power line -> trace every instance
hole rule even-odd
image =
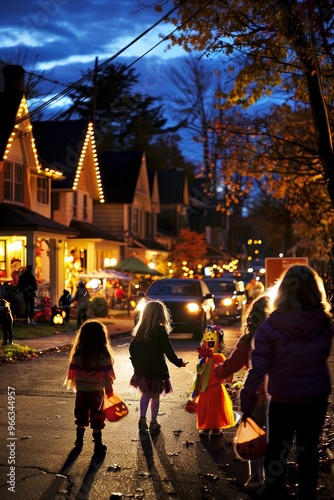
[[[36,108],[31,112],[17,120],[14,124],[17,124],[23,121],[29,117],[31,119],[53,103],[63,97],[64,97],[87,80],[92,78],[93,75],[96,70],[101,70],[117,57],[138,41],[163,21],[169,16],[176,10],[185,3],[186,0],[182,0],[172,8],[158,20],[128,44],[120,50],[115,54],[102,63],[95,69],[90,71],[85,75],[81,78],[72,84],[67,87],[62,91],[54,96],[46,102]]]

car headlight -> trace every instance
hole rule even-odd
[[[136,307],[136,311],[141,312],[142,312],[142,311],[145,307],[147,303],[147,301],[146,300],[142,300],[140,301],[139,301]]]
[[[197,303],[188,303],[186,307],[187,307],[188,311],[192,313],[196,313],[200,311],[201,308],[200,307]]]
[[[228,307],[232,305],[233,304],[233,300],[230,298],[226,298],[222,300],[222,304],[226,307]]]

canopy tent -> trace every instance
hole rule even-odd
[[[141,274],[153,276],[163,276],[163,274],[156,270],[149,267],[142,261],[135,257],[131,257],[121,261],[112,268],[118,271],[127,272],[137,274]]]
[[[78,279],[89,279],[89,280],[93,279],[102,280],[102,291],[104,296],[106,289],[106,281],[109,280],[116,280],[114,279],[131,281],[133,277],[111,269],[103,269],[98,271],[93,271],[89,273],[81,273],[78,275]]]

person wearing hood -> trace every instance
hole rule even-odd
[[[87,320],[87,315],[90,302],[90,295],[83,281],[79,281],[77,290],[73,298],[73,302],[77,302],[77,329],[79,329],[82,324]]]
[[[273,311],[267,320],[258,327],[255,334],[253,350],[251,354],[251,367],[240,395],[240,408],[245,417],[251,414],[257,403],[258,392],[266,375],[268,376],[268,391],[270,398],[268,417],[268,444],[265,460],[265,485],[257,492],[260,498],[283,500],[289,498],[287,484],[287,462],[294,443],[298,468],[298,500],[315,500],[318,480],[319,460],[318,447],[327,410],[329,396],[332,388],[328,364],[334,331],[332,322],[331,307],[327,300],[324,285],[319,275],[311,267],[303,265],[292,265],[285,273],[279,283]]]

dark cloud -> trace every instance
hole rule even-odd
[[[163,14],[155,12],[152,7],[142,7],[140,0],[10,0],[2,5],[0,32],[0,59],[7,63],[22,64],[26,71],[44,71],[51,81],[44,81],[43,90],[46,101],[65,89],[70,84],[81,78],[85,72],[94,68],[96,57],[99,64],[122,52],[113,62],[120,62],[131,65],[139,76],[138,92],[167,99],[172,92],[169,73],[175,66],[180,67],[183,63],[181,59],[187,55],[178,46],[166,51],[167,41],[161,42],[161,35],[165,36],[176,27],[162,22],[133,44],[132,42],[159,20]],[[51,108],[47,110],[48,115],[57,114],[61,109],[65,109],[69,102],[63,100],[54,102]],[[31,111],[40,105],[40,101],[28,103]],[[164,13],[174,5],[171,0],[164,7]],[[154,46],[155,48],[142,58],[141,57]],[[123,52],[122,48],[132,45]]]

